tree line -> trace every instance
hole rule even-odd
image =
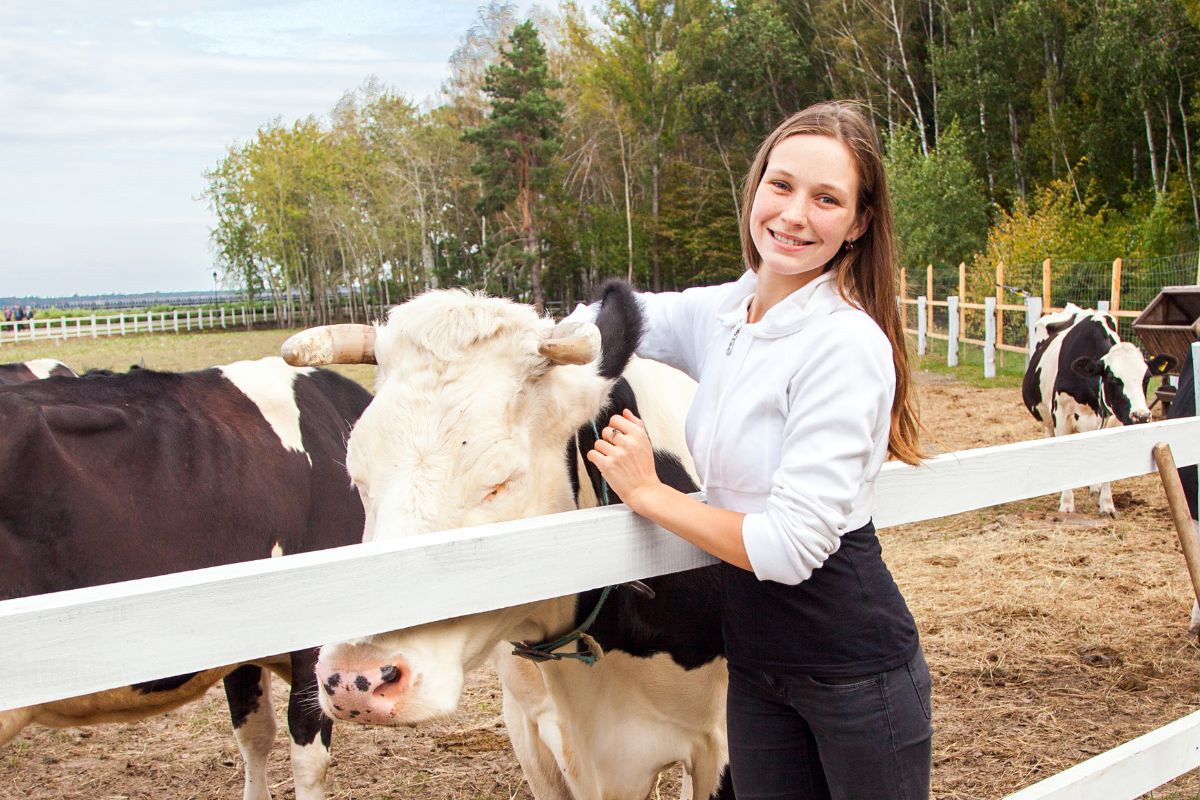
[[[484,5],[450,61],[450,77],[435,101],[422,107],[373,78],[347,93],[325,119],[273,120],[206,172],[206,198],[217,217],[211,240],[227,284],[276,299],[298,298],[306,321],[327,321],[339,303],[365,319],[427,287],[464,286],[533,302],[572,303],[607,277],[619,276],[656,291],[731,279],[742,272],[738,234],[740,182],[760,139],[788,114],[823,98],[857,98],[876,122],[885,149],[904,264],[1039,264],[1044,257],[1084,261],[1123,255],[1160,255],[1196,249],[1200,226],[1193,129],[1199,130],[1200,1],[1194,0],[607,0],[591,13],[571,1],[522,21],[508,3]]]

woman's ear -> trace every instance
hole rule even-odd
[[[856,241],[864,235],[869,228],[872,217],[872,211],[868,208],[864,208],[859,214],[855,224],[849,233],[847,239],[852,241]]]

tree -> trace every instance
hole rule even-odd
[[[943,131],[938,147],[927,156],[921,153],[917,137],[910,128],[900,129],[889,138],[886,165],[900,253],[904,264],[915,266],[930,264],[953,264],[969,259],[986,245],[989,219],[989,203],[984,189],[967,157],[964,138],[956,121]]]
[[[540,241],[535,211],[538,195],[545,191],[552,159],[561,147],[560,128],[564,104],[549,94],[561,84],[550,76],[544,47],[532,22],[526,21],[514,29],[500,63],[488,66],[483,90],[491,99],[491,114],[485,124],[466,132],[465,138],[479,147],[480,155],[471,168],[483,180],[483,194],[477,207],[482,214],[504,214],[515,201],[519,220],[518,227],[529,273],[533,304],[540,312],[544,306],[541,278]]]

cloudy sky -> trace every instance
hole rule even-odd
[[[204,187],[202,172],[218,162],[231,142],[248,138],[277,115],[287,122],[313,113],[325,117],[341,95],[373,75],[416,102],[432,97],[448,74],[447,60],[477,16],[480,0],[342,0],[333,4],[311,0],[178,2],[147,0],[8,0],[0,5],[0,296],[37,296],[146,291],[201,290],[212,287],[212,258],[207,237],[213,221],[200,195]]]

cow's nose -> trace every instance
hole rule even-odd
[[[1151,417],[1151,412],[1148,410],[1140,410],[1131,412],[1132,421],[1136,424],[1146,423],[1150,421]]]
[[[385,664],[382,668],[359,671],[347,670],[335,671],[324,676],[321,685],[334,717],[341,719],[378,724],[393,724],[392,719],[396,704],[408,689],[410,676],[404,664]]]

